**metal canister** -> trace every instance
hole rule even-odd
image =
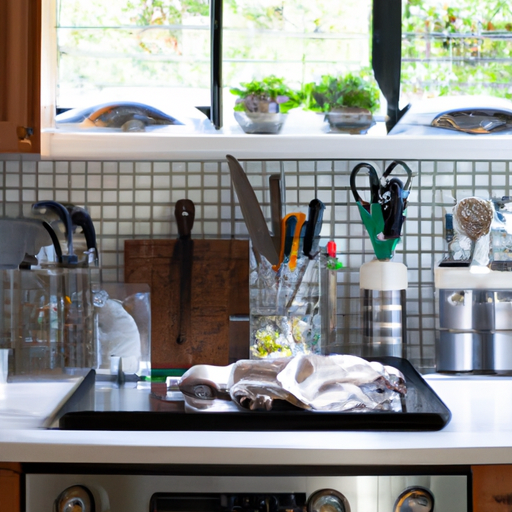
[[[362,265],[360,272],[360,287],[361,291],[363,334],[361,356],[366,357],[377,357],[386,356],[405,357],[406,333],[406,291],[408,283],[407,276],[407,268],[402,263],[374,260]]]
[[[406,290],[372,290],[362,289],[363,313],[363,356],[388,356],[403,357],[406,337],[405,307],[406,303]]]

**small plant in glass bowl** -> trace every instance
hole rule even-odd
[[[331,132],[351,133],[361,134],[366,133],[369,128],[375,124],[373,113],[380,107],[380,90],[370,71],[363,71],[358,74],[351,73],[341,76],[323,75],[319,83],[308,83],[303,86],[302,93],[304,109],[325,114],[325,120],[329,122]]]
[[[288,110],[300,106],[300,95],[285,84],[282,78],[271,75],[259,80],[243,83],[237,88],[231,88],[230,92],[238,97],[235,103],[234,110],[235,118],[245,133],[279,133],[285,121]]]

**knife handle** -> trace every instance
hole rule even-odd
[[[277,272],[285,259],[285,257],[289,257],[291,250],[291,246],[293,242],[293,238],[297,221],[297,216],[293,213],[289,213],[282,219],[280,233],[281,231],[281,238],[278,264],[273,265],[273,270]]]
[[[191,200],[187,199],[177,200],[175,207],[175,216],[178,228],[179,238],[183,239],[186,238],[190,238],[192,229],[194,223],[195,215],[195,208],[194,204]]]
[[[294,271],[297,265],[297,262],[299,255],[300,239],[302,231],[303,226],[306,220],[306,215],[301,212],[296,213],[297,221],[294,234],[293,239],[290,255],[288,266],[289,266],[290,271]]]
[[[271,221],[273,236],[280,240],[281,236],[282,207],[281,186],[281,178],[279,174],[272,174],[269,178],[270,201],[271,213]]]
[[[324,203],[318,199],[315,198],[310,202],[308,212],[308,219],[306,224],[303,248],[304,254],[310,258],[313,258],[318,250],[320,232],[322,227],[323,217],[323,211],[325,207]]]

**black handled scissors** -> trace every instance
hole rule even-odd
[[[391,178],[391,180],[387,180],[397,166],[400,165],[405,171],[407,175],[407,180],[404,186],[402,184],[402,188],[404,199],[407,199],[411,188],[412,182],[412,172],[405,162],[398,160],[394,160],[386,169],[382,176],[381,182],[385,182],[382,186],[383,190],[381,190],[381,197],[385,190],[387,184],[391,182],[392,179],[398,179],[396,178]],[[386,182],[383,181],[386,180]]]
[[[384,224],[382,234],[385,239],[400,238],[402,226],[405,219],[405,211],[407,207],[407,202],[411,187],[412,179],[412,172],[405,162],[398,160],[394,160],[386,169],[381,179],[381,188],[380,192]],[[398,178],[394,177],[390,178],[393,171],[399,165],[404,169],[407,175],[407,180],[405,184]]]
[[[350,186],[356,203],[360,203],[363,208],[370,213],[370,204],[380,203],[381,183],[376,170],[371,164],[365,163],[359,163],[352,171],[350,177]],[[369,177],[370,199],[370,203],[362,199],[359,194],[356,185],[356,176],[362,168],[367,169]]]

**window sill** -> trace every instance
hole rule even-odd
[[[283,131],[277,135],[249,135],[233,129],[207,133],[174,133],[165,130],[148,133],[132,133],[66,132],[59,130],[45,130],[41,135],[41,158],[56,160],[73,159],[88,160],[160,160],[189,161],[224,160],[226,154],[232,154],[240,159],[265,160],[316,160],[361,159],[446,160],[494,160],[499,161],[512,160],[512,135],[469,135],[447,132],[440,135],[386,135],[382,126],[377,126],[365,135],[353,135],[321,132],[310,133]]]

